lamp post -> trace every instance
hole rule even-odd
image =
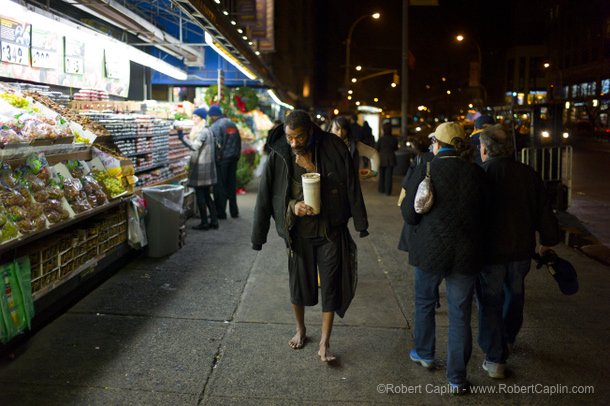
[[[349,89],[349,84],[350,62],[351,40],[352,34],[355,27],[359,22],[368,17],[371,17],[377,20],[380,16],[379,12],[371,15],[367,14],[360,17],[354,21],[349,30],[348,35],[346,42],[346,50],[345,73],[344,85],[345,87],[344,92],[344,96],[346,96]],[[346,105],[349,112],[349,100]]]
[[[481,89],[483,90],[484,96],[484,104],[487,105],[487,93],[485,87],[481,84],[482,68],[482,58],[481,49],[479,45],[476,41],[471,38],[467,38],[474,43],[477,49],[478,55],[478,75],[477,80],[479,91],[479,99],[481,99]],[[457,35],[456,39],[461,42],[466,38],[461,35]]]
[[[561,96],[563,91],[563,75],[561,70],[556,65],[552,65],[549,63],[545,63],[543,68],[547,69],[547,87],[550,85],[551,91],[552,92],[548,92],[549,89],[547,88],[547,93],[550,93],[551,101],[555,101],[556,94],[557,95]],[[555,88],[554,83],[549,83],[551,78],[551,74],[552,70],[556,70],[559,74],[559,91],[556,91]]]

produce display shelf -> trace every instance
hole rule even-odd
[[[136,168],[134,172],[137,174],[138,173],[144,172],[146,171],[155,169],[166,166],[168,164],[167,160],[166,162],[159,163],[151,166],[140,168]]]
[[[130,157],[138,156],[143,155],[150,154],[158,151],[156,150],[147,150],[149,151],[144,151],[132,153],[126,154],[124,155],[129,158]]]
[[[94,209],[84,212],[76,214],[73,218],[68,219],[52,225],[46,229],[26,235],[20,237],[0,244],[0,254],[7,252],[11,249],[34,241],[68,227],[88,218],[121,204],[126,200],[120,199],[112,200],[108,203]]]
[[[105,251],[105,252],[97,255],[71,272],[70,274],[60,278],[48,285],[43,288],[32,294],[33,301],[35,302],[48,293],[53,291],[63,284],[78,276],[85,271],[97,267],[99,261],[105,257],[111,254],[114,250],[127,243],[121,242]]]
[[[184,160],[190,157],[187,155],[185,155],[185,156],[168,161],[168,164],[171,164],[179,162]]]

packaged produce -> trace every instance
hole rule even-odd
[[[82,182],[78,179],[72,179],[64,178],[62,181],[64,191],[64,195],[70,205],[75,213],[80,213],[92,209],[91,205],[87,199],[87,196],[83,189]]]
[[[51,177],[49,166],[45,156],[43,152],[35,154],[35,153],[29,155],[26,159],[25,165],[30,169],[30,171],[43,181],[44,185],[48,184]]]
[[[98,207],[106,203],[107,203],[107,197],[102,188],[97,181],[92,175],[85,175],[81,180],[82,185],[85,192],[88,200],[93,208]]]
[[[103,182],[106,188],[111,195],[111,197],[115,197],[125,192],[125,189],[120,180],[114,177],[110,177],[107,171],[93,170],[92,172],[95,178],[99,182]]]
[[[19,232],[17,227],[6,213],[2,210],[0,210],[0,242],[5,242],[13,239],[19,237]]]

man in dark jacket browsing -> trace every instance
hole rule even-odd
[[[487,227],[483,255],[485,264],[476,284],[476,292],[479,308],[479,345],[486,355],[483,367],[492,378],[504,378],[505,365],[510,351],[523,322],[524,292],[524,280],[530,269],[531,261],[536,249],[536,230],[540,233],[540,256],[550,249],[560,241],[558,222],[552,210],[542,179],[532,168],[513,159],[513,144],[512,139],[501,125],[493,125],[480,133],[480,150],[483,163],[482,167],[486,173],[490,187],[490,198],[486,218]]]
[[[223,116],[221,108],[215,104],[209,108],[208,115],[208,119],[210,123],[210,127],[216,139],[217,149],[221,155],[220,159],[216,161],[218,178],[218,182],[214,187],[214,198],[216,205],[217,215],[219,219],[227,219],[226,208],[228,199],[231,217],[236,218],[240,215],[237,205],[236,190],[236,178],[237,166],[241,153],[241,137],[237,126],[229,119]]]
[[[283,126],[279,126],[271,131],[268,141],[270,153],[261,178],[254,215],[252,237],[253,249],[260,250],[267,239],[271,218],[275,220],[276,229],[280,237],[284,238],[288,249],[290,294],[297,325],[296,335],[289,341],[289,346],[295,349],[303,348],[306,336],[306,328],[304,322],[304,306],[315,306],[318,301],[317,272],[319,272],[323,315],[321,340],[318,354],[323,361],[332,361],[336,358],[329,352],[329,343],[335,312],[342,318],[354,295],[356,280],[356,247],[347,228],[348,219],[353,216],[355,229],[360,232],[361,238],[367,235],[368,221],[360,186],[348,149],[339,137],[325,132],[313,124],[308,113],[302,110],[294,110],[286,119]],[[315,215],[314,208],[304,203],[301,176],[307,173],[318,173],[320,177],[320,213]]]

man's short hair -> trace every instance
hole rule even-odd
[[[486,128],[480,133],[480,144],[485,145],[488,157],[505,157],[512,156],[514,149],[512,137],[509,136],[505,128],[500,123]]]
[[[284,122],[284,129],[289,128],[295,130],[299,128],[303,128],[308,133],[312,125],[312,121],[311,117],[307,111],[301,110],[294,110],[287,116]]]

